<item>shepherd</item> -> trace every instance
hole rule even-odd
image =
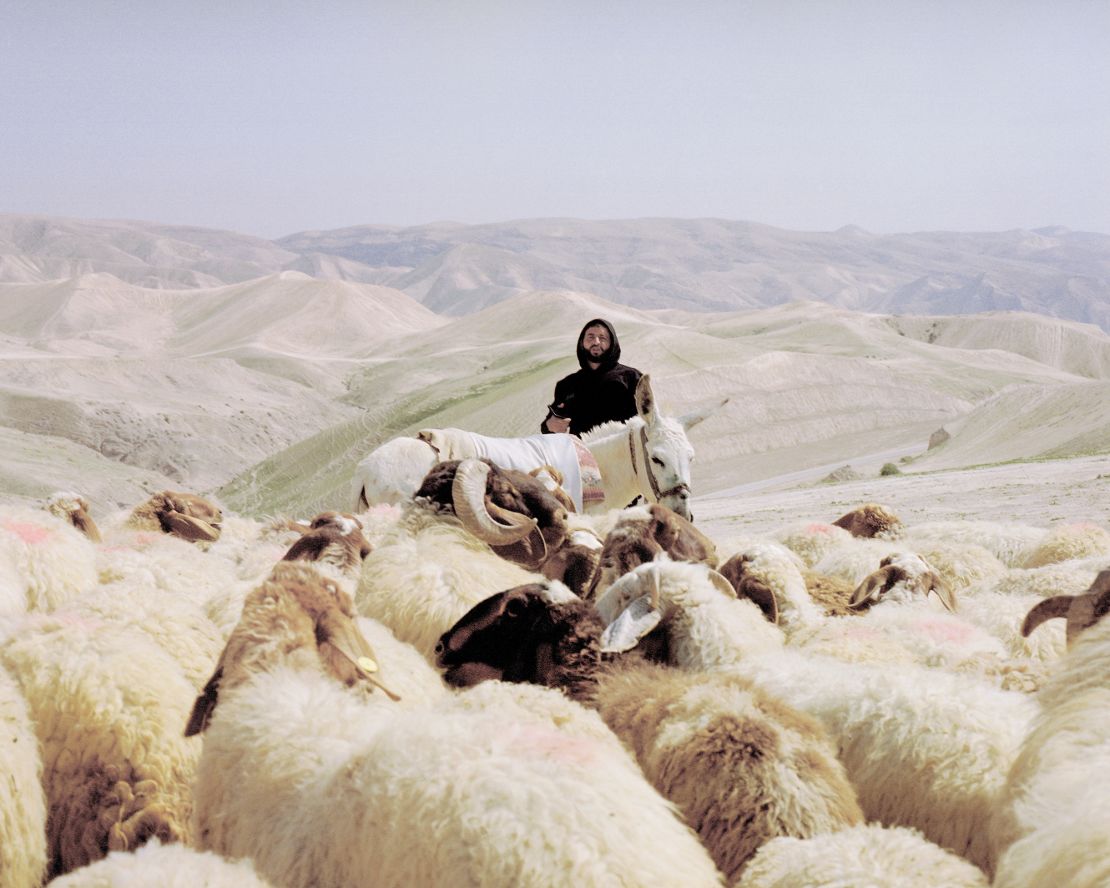
[[[606,319],[596,318],[586,323],[579,335],[576,348],[579,370],[559,380],[556,384],[553,398],[541,427],[543,433],[568,433],[579,437],[594,428],[610,421],[625,421],[636,415],[635,391],[643,373],[637,369],[620,363],[621,349],[615,329]]]

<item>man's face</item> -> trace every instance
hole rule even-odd
[[[587,328],[583,335],[582,345],[593,360],[598,361],[609,349],[611,342],[608,331],[604,326],[596,325]]]

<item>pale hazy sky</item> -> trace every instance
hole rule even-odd
[[[438,220],[481,222],[553,216],[601,219],[655,216],[750,220],[792,229],[831,230],[849,223],[882,233],[932,229],[975,231],[1056,225],[1110,234],[1110,3],[1105,0],[875,0],[674,0],[570,0],[546,2],[527,0],[298,0],[0,0],[0,211],[192,224],[266,236],[368,223],[409,225]]]

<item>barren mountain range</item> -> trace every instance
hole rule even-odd
[[[1110,330],[1110,236],[1051,228],[985,233],[926,232],[880,235],[849,226],[832,232],[797,232],[745,221],[646,219],[610,221],[543,219],[480,225],[438,223],[412,227],[367,226],[297,233],[272,241],[225,231],[137,222],[76,220],[0,214],[0,282],[40,282],[101,271],[142,287],[212,287],[293,270],[315,277],[378,284],[401,290],[436,313],[460,316],[523,293],[541,290],[574,290],[633,307],[723,311],[811,300],[853,310],[898,314],[960,314],[1002,310],[1019,310],[1095,324]]]

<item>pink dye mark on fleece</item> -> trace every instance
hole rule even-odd
[[[40,525],[8,521],[4,521],[3,527],[15,534],[25,543],[29,545],[37,545],[52,539],[53,535],[50,530]]]
[[[827,535],[831,533],[833,529],[833,526],[825,523],[811,523],[805,527],[805,532],[810,534],[819,535]]]
[[[945,642],[964,643],[976,633],[974,627],[967,623],[958,620],[926,619],[921,621],[918,625],[923,634],[939,642]]]
[[[537,726],[522,726],[515,731],[514,746],[523,750],[527,750],[535,755],[555,761],[580,766],[591,765],[596,759],[596,741]]]

